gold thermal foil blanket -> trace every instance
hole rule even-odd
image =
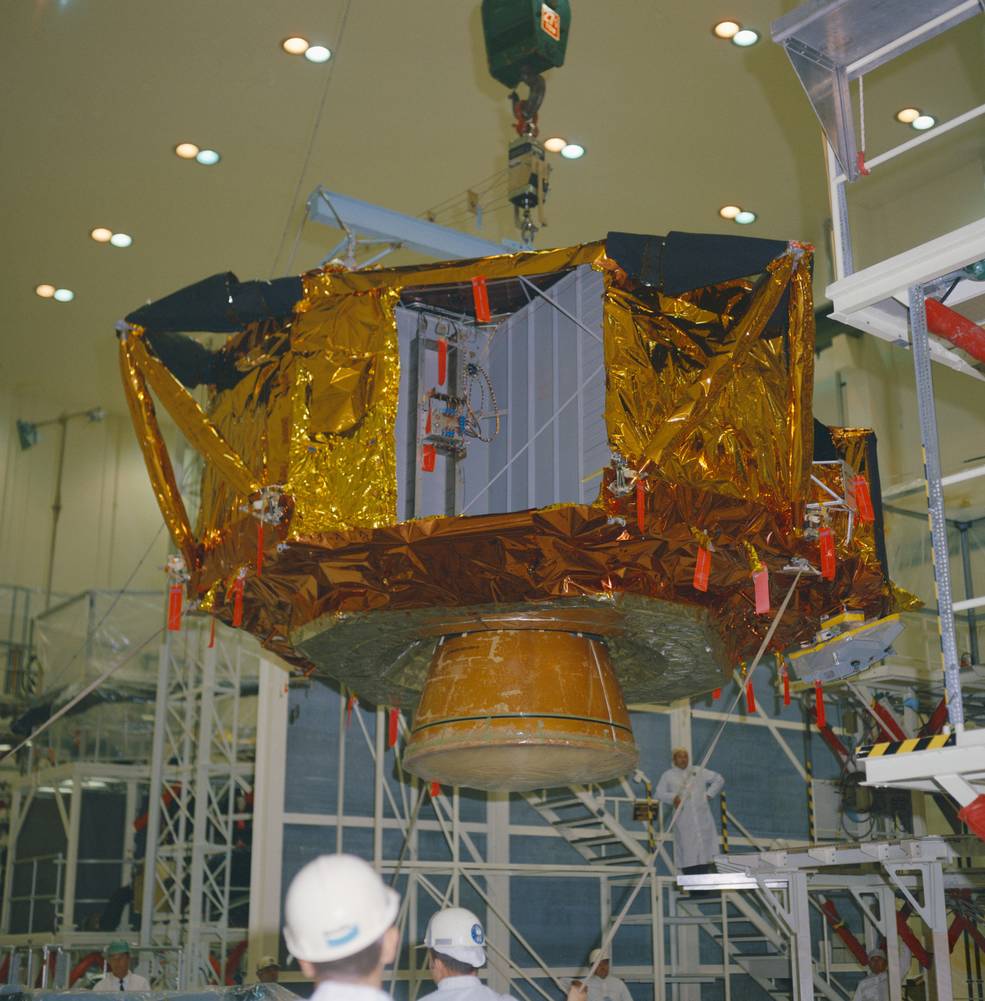
[[[797,557],[819,566],[818,541],[804,536],[805,506],[826,496],[812,477],[813,316],[808,252],[798,247],[774,260],[760,279],[731,281],[674,296],[633,285],[598,243],[580,247],[399,269],[349,273],[330,268],[304,276],[304,296],[288,324],[255,324],[229,338],[224,348],[243,378],[201,407],[144,347],[138,329],[121,342],[121,362],[133,419],[165,519],[191,570],[190,595],[227,622],[234,618],[234,579],[243,575],[242,624],[270,648],[305,670],[319,670],[346,649],[375,649],[383,660],[416,649],[412,670],[360,662],[355,672],[365,688],[402,700],[416,684],[431,619],[504,605],[511,608],[608,604],[624,610],[614,631],[632,663],[630,633],[657,638],[656,622],[676,607],[697,656],[694,691],[713,687],[715,670],[727,672],[757,648],[771,618],[755,612],[751,572],[766,567],[775,609],[793,578],[787,569]],[[641,477],[627,495],[614,493],[615,467],[604,470],[598,502],[528,511],[396,522],[395,426],[399,380],[395,306],[410,289],[560,272],[588,263],[604,271],[605,416],[611,450]],[[846,605],[876,617],[910,600],[893,589],[877,559],[873,526],[856,524],[849,540],[840,514],[831,520],[839,541],[835,580],[804,574],[773,642],[780,650],[811,639],[822,618]],[[192,535],[154,415],[148,385],[206,460],[196,538]],[[256,575],[258,523],[245,508],[261,488],[275,486],[281,495],[282,521],[264,530],[262,574]],[[834,429],[835,448],[855,473],[866,475],[866,429]],[[706,592],[694,587],[695,562],[700,545],[713,550]],[[686,693],[687,680],[676,667],[648,675],[663,676],[673,698]],[[661,685],[633,681],[633,698],[661,698]],[[641,663],[659,647],[656,638],[639,646]],[[688,661],[679,645],[668,664]],[[378,670],[379,685],[365,680]]]

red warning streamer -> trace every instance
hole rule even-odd
[[[637,521],[638,529],[641,534],[645,534],[645,526],[646,504],[645,489],[642,480],[638,479],[636,483],[636,493],[635,491]]]
[[[868,481],[864,476],[859,475],[855,477],[853,483],[857,509],[860,520],[864,523],[872,523],[876,520]]]
[[[820,729],[826,728],[826,720],[823,691],[823,684],[819,681],[815,681],[815,693],[816,701],[815,705],[817,724]]]
[[[357,697],[354,693],[350,693],[347,700],[346,709],[346,720],[345,724],[347,730],[349,727],[354,706],[357,704]]]
[[[709,549],[704,546],[700,546],[697,553],[693,582],[693,586],[696,590],[707,593],[710,574],[711,558],[711,553]]]
[[[209,648],[214,648],[215,644],[215,629],[216,621],[214,616],[212,616],[210,624],[210,635],[208,645]]]
[[[425,444],[422,449],[422,470],[426,472],[433,472],[435,468],[436,458],[436,449],[434,445]]]
[[[722,688],[717,688],[712,691],[712,700],[717,701],[721,696]]]
[[[245,584],[245,579],[238,576],[233,585],[234,602],[233,607],[232,625],[235,627],[241,626],[243,621],[243,599]]]
[[[398,736],[399,720],[399,709],[393,708],[389,710],[388,719],[388,726],[387,747],[391,748],[396,745]]]
[[[754,689],[751,682],[751,678],[747,678],[745,685],[747,711],[751,713],[756,712],[756,705]]]
[[[440,795],[441,791],[441,787],[439,782],[433,781],[430,784],[430,795],[432,798],[436,798]]]
[[[783,692],[783,702],[784,706],[789,706],[791,703],[789,674],[785,666],[782,670]]]
[[[476,321],[483,323],[487,323],[491,321],[491,316],[486,279],[482,276],[475,276],[472,280],[473,297]]]
[[[833,532],[829,526],[825,525],[819,529],[820,558],[822,577],[827,580],[834,580],[836,572],[836,553]]]
[[[444,338],[438,338],[437,345],[437,380],[439,386],[444,386],[446,381],[447,373],[447,355],[448,351],[447,340]]]
[[[767,568],[765,566],[752,574],[754,586],[755,604],[755,610],[756,614],[770,614],[770,602],[769,577]]]
[[[182,604],[182,586],[180,583],[170,584],[169,593],[167,628],[170,631],[180,631],[181,626]]]

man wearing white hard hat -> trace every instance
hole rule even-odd
[[[665,771],[658,782],[655,793],[657,799],[679,811],[673,832],[674,840],[674,862],[679,871],[701,871],[719,851],[719,834],[707,802],[723,789],[724,777],[709,769],[689,766],[688,749],[677,747],[672,750],[673,767]]]
[[[583,983],[587,989],[587,1001],[633,1001],[627,985],[620,978],[610,975],[610,960],[608,955],[604,955],[600,949],[594,949],[589,956],[589,967],[595,966],[594,974],[586,978]],[[581,984],[580,980],[574,984]]]
[[[428,923],[423,944],[428,950],[428,965],[437,990],[421,997],[419,1001],[429,998],[433,1001],[499,1001],[509,995],[499,995],[480,981],[478,971],[486,962],[484,929],[477,916],[465,908],[453,907],[437,912]]]
[[[399,895],[387,886],[367,862],[354,855],[323,855],[302,868],[292,881],[286,897],[284,937],[289,951],[298,961],[303,973],[317,982],[311,1001],[391,1001],[382,987],[384,967],[396,959],[400,936],[395,924],[399,906]]]
[[[870,975],[862,979],[857,986],[852,1001],[890,1001],[890,991],[887,954],[884,949],[878,948],[869,953],[868,960]],[[899,965],[901,982],[909,968],[912,956],[910,950],[901,939],[899,945]]]

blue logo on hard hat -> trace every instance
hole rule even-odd
[[[471,929],[471,937],[476,944],[481,946],[484,942],[484,937],[483,930],[480,924],[474,923]]]
[[[359,929],[358,925],[349,925],[325,934],[325,941],[328,946],[335,947],[343,945],[351,941],[357,937],[359,933]]]

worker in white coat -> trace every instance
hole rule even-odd
[[[367,862],[355,856],[340,854],[320,856],[302,868],[291,882],[285,902],[284,936],[289,951],[298,961],[303,973],[317,983],[311,1001],[391,1001],[382,987],[384,967],[396,959],[401,935],[395,925],[400,902],[398,894],[387,886]]]
[[[421,997],[419,1001],[490,1001],[513,1000],[507,995],[500,995],[482,983],[478,976],[479,970],[486,962],[484,929],[477,916],[466,908],[452,907],[437,912],[428,923],[423,944],[428,949],[427,958],[430,973],[438,989]]]
[[[877,949],[869,954],[868,961],[870,975],[862,979],[857,986],[852,1001],[890,1001],[890,994],[887,953],[882,949]],[[901,983],[909,967],[913,954],[901,939],[899,943],[899,962]]]
[[[146,978],[130,970],[130,945],[124,940],[114,940],[105,950],[108,971],[92,990],[96,992],[121,992],[150,991],[150,985]]]
[[[658,782],[655,793],[658,800],[673,807],[675,811],[681,806],[674,829],[674,861],[678,870],[685,872],[703,869],[719,851],[719,835],[707,801],[719,793],[724,786],[724,779],[720,774],[705,768],[689,767],[689,755],[686,749],[678,747],[672,750],[673,767],[665,771]]]
[[[632,1001],[632,997],[624,981],[617,977],[610,975],[610,960],[607,955],[603,955],[600,949],[594,949],[589,956],[589,967],[595,966],[595,973],[582,981],[574,981],[575,985],[583,983],[587,990],[587,1001]]]

